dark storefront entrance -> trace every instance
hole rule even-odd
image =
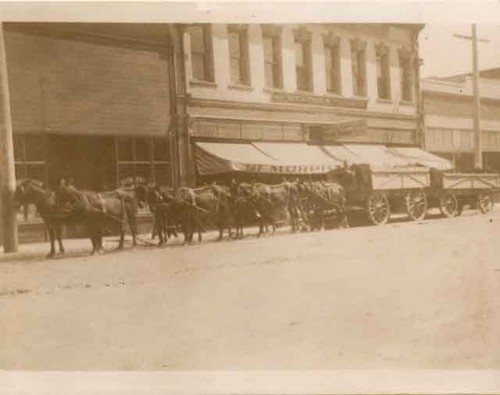
[[[108,190],[114,187],[117,183],[115,177],[115,155],[114,138],[110,137],[64,136],[48,136],[48,164],[49,185],[53,186],[59,178],[73,179],[76,187],[84,189],[97,190]]]

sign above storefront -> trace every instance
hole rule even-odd
[[[342,107],[360,109],[367,109],[367,99],[359,98],[349,98],[329,96],[320,96],[303,93],[272,92],[271,97],[272,101],[276,102],[299,103],[336,107]]]
[[[357,119],[353,120],[349,120],[329,125],[311,126],[310,129],[310,140],[325,143],[334,143],[344,141],[357,141],[364,138],[368,139],[368,131],[366,119]]]

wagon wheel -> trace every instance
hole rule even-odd
[[[369,219],[374,225],[380,225],[384,224],[388,221],[390,214],[390,209],[389,202],[385,194],[377,191],[370,195],[367,201],[367,211]]]
[[[422,190],[416,190],[414,191],[410,191],[406,196],[405,200],[407,212],[409,216],[412,220],[421,220],[425,217],[427,209],[427,200],[425,192]]]
[[[484,214],[486,214],[492,210],[494,205],[494,201],[493,197],[491,193],[484,192],[478,194],[477,207],[480,212]]]
[[[440,196],[439,203],[439,207],[442,214],[443,215],[448,218],[451,218],[459,215],[459,204],[456,197],[453,193],[449,192],[445,192]]]

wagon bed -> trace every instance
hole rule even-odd
[[[432,170],[431,187],[428,194],[431,206],[438,207],[443,215],[447,217],[454,217],[461,214],[464,207],[476,208],[482,213],[488,213],[493,209],[495,194],[500,191],[500,175],[493,173],[446,173]]]
[[[424,167],[404,167],[387,169],[379,168],[372,168],[367,165],[355,165],[352,170],[345,170],[345,174],[340,179],[340,183],[345,187],[348,209],[353,210],[364,210],[368,219],[372,224],[379,225],[386,223],[390,216],[391,212],[405,212],[411,220],[420,220],[424,218],[428,208],[438,207],[444,216],[449,217],[459,215],[465,206],[476,208],[482,213],[486,213],[492,210],[494,203],[494,194],[500,190],[500,175],[491,173],[450,173]]]

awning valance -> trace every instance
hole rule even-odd
[[[373,168],[390,168],[405,167],[410,165],[409,160],[400,155],[397,155],[391,152],[386,146],[382,145],[356,144],[344,144],[343,147],[358,157],[362,162],[360,163],[367,163]]]
[[[266,155],[256,148],[253,144],[247,143],[225,143],[203,142],[196,142],[195,155],[198,173],[204,175],[223,173],[234,171],[257,172],[264,172],[272,166],[278,165],[275,160]]]
[[[448,160],[435,155],[416,147],[390,147],[389,150],[395,154],[405,158],[407,160],[413,165],[418,165],[441,170],[448,170],[453,168],[452,163]]]
[[[414,166],[434,167],[443,171],[452,168],[451,162],[417,148],[403,147],[387,147],[382,145],[353,144],[320,146],[303,143],[260,142],[248,143],[195,142],[195,155],[198,174],[203,175],[209,175],[236,171],[254,173],[284,174],[323,174],[347,165],[360,164],[367,164],[374,169],[393,169]]]
[[[320,147],[308,145],[303,143],[226,143],[197,142],[195,149],[196,162],[199,175],[206,175],[222,173],[233,171],[260,173],[285,174],[323,174],[343,165],[343,163],[326,154]]]
[[[325,153],[318,145],[310,145],[303,143],[281,143],[257,142],[253,145],[279,163],[283,173],[296,174],[319,174],[326,173],[343,165],[343,162],[339,161]]]

